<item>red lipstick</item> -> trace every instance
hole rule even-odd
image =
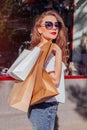
[[[52,35],[56,35],[56,32],[51,32]]]

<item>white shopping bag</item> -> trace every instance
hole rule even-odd
[[[23,50],[23,51],[15,61],[12,65],[7,72],[10,76],[18,80],[23,80],[21,81],[25,80],[28,75],[34,66],[40,54],[41,50],[39,47],[34,47],[34,49],[30,51],[26,49]]]

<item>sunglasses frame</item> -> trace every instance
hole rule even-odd
[[[62,25],[61,21],[60,23],[59,21],[54,23],[50,21],[45,21],[45,23],[44,27],[48,30],[54,29],[53,28],[54,25],[56,29],[61,29]],[[42,26],[43,26],[43,25],[42,24]]]

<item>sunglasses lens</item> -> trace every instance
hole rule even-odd
[[[50,21],[46,21],[45,24],[46,29],[50,30],[54,27],[52,26],[55,25],[55,27],[60,29],[62,27],[62,23],[60,22],[55,22],[54,24]]]
[[[49,21],[46,21],[45,24],[46,29],[50,30],[51,29],[53,28],[53,23]]]
[[[61,28],[62,26],[61,22],[56,22],[55,25],[56,28]]]

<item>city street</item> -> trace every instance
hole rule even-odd
[[[13,0],[1,0],[0,3],[0,130],[32,130],[32,125],[27,116],[27,113],[16,109],[9,106],[8,99],[9,94],[14,82],[14,79],[10,77],[7,73],[8,70],[14,62],[24,49],[33,49],[32,47],[39,45],[45,44],[45,42],[53,42],[58,44],[62,51],[62,58],[64,63],[66,55],[67,65],[67,68],[65,71],[65,85],[66,99],[64,104],[59,104],[55,126],[54,130],[87,130],[87,0]],[[35,29],[34,26],[34,19],[39,16],[43,11],[55,10],[59,15],[54,15],[50,17],[51,14],[48,15],[47,20],[45,19],[43,20],[44,17],[38,22],[39,19],[36,20]],[[55,46],[51,52],[56,56],[56,51]],[[58,53],[58,59],[61,59],[59,52]],[[46,35],[43,29],[47,30]],[[50,18],[55,19],[56,20],[51,20]],[[55,27],[55,31],[51,31],[54,29]],[[67,37],[65,36],[67,31]],[[63,49],[65,45],[66,49]],[[47,64],[49,63],[47,58]],[[61,18],[57,17],[61,16]],[[65,23],[65,28],[64,26]],[[66,45],[65,43],[66,40]],[[42,51],[43,53],[43,48]]]

